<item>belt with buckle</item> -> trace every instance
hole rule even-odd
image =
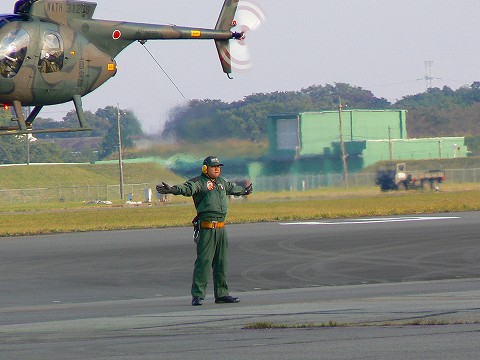
[[[222,228],[225,226],[225,222],[211,221],[201,221],[200,223],[200,227],[202,228],[213,229],[218,228]]]

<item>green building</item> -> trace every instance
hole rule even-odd
[[[356,172],[381,160],[403,161],[423,159],[458,158],[467,156],[467,148],[463,137],[452,137],[409,139],[407,135],[406,122],[407,110],[344,110],[340,113],[335,111],[307,112],[296,114],[273,115],[268,117],[268,128],[270,148],[267,158],[261,163],[253,164],[251,170],[252,179],[256,175],[307,174],[320,174],[339,173],[343,172],[341,141],[343,139],[349,172]]]

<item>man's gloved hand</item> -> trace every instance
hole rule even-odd
[[[243,195],[250,195],[252,193],[253,189],[251,182],[250,185],[247,186],[244,191]]]
[[[162,182],[162,185],[157,185],[156,188],[157,192],[161,194],[176,194],[178,193],[174,187],[167,184],[168,183]]]

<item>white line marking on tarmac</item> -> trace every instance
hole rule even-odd
[[[406,217],[384,218],[355,219],[351,220],[339,221],[326,222],[328,221],[316,221],[300,222],[296,222],[280,223],[280,225],[337,225],[360,224],[371,224],[380,223],[401,222],[424,221],[443,220],[447,220],[460,219],[460,217],[447,216],[439,217]]]

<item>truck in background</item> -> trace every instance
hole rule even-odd
[[[378,169],[376,175],[376,185],[380,186],[382,191],[405,189],[404,190],[423,188],[426,182],[430,184],[430,189],[438,191],[439,189],[439,184],[445,181],[445,170],[407,171],[405,163],[390,163],[385,166]]]

